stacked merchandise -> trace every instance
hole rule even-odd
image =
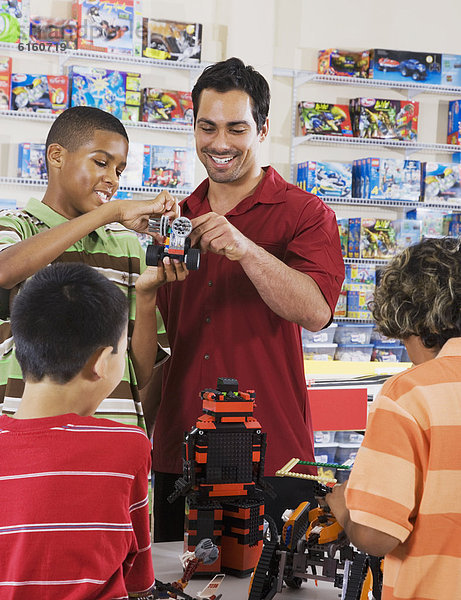
[[[18,42],[27,43],[29,38],[29,0],[0,0],[0,43],[8,43],[17,44]]]
[[[357,98],[349,100],[349,109],[354,137],[407,140],[417,141],[419,106],[418,102],[371,98]]]
[[[143,186],[164,187],[185,190],[191,190],[193,183],[193,157],[192,150],[186,147],[154,146],[144,145],[143,168]]]
[[[419,201],[421,193],[421,162],[414,160],[401,160],[397,159],[368,157],[368,158],[354,160],[352,164],[352,194],[357,198],[380,199],[401,199]]]
[[[9,57],[0,57],[0,110],[8,110],[10,105],[11,76],[12,66],[12,59]]]
[[[53,44],[58,45],[60,49],[73,49],[77,48],[77,21],[74,19],[59,18],[35,16],[30,18],[30,41],[39,44],[44,44],[48,45]]]
[[[26,142],[18,144],[18,152],[17,175],[20,178],[35,179],[47,179],[47,175],[45,157],[45,144],[41,143],[36,143]]]
[[[54,114],[58,114],[64,111],[68,106],[68,77],[61,75],[29,74],[25,73],[12,73],[11,78],[11,89],[10,104],[11,110],[15,110],[25,112],[30,112]]]
[[[372,357],[372,361],[387,362],[397,362],[401,361],[404,349],[405,349],[399,340],[387,337],[381,334],[375,329],[373,329],[370,342],[373,344]]]
[[[348,105],[343,105],[318,102],[303,101],[298,103],[298,135],[307,136],[305,135],[316,134],[353,137],[353,134]]]
[[[188,23],[148,18],[144,18],[142,25],[142,56],[159,60],[165,60],[183,62],[200,62],[201,57],[202,25],[197,23]]]
[[[156,88],[143,88],[142,92],[141,109],[141,119],[143,122],[166,123],[172,123],[180,125],[191,125],[193,122],[193,110],[191,92],[164,90]]]
[[[364,435],[358,432],[352,431],[314,431],[314,453],[316,462],[330,464],[335,464],[349,466],[353,465],[355,458],[363,440]],[[320,475],[331,478],[335,477],[338,482],[343,482],[348,478],[350,471],[346,470],[340,470],[333,467],[320,467],[318,470]]]
[[[307,192],[318,195],[320,197],[331,197],[346,198],[351,197],[352,183],[352,169],[350,164],[337,162],[308,161],[298,164],[297,177],[297,185]]]

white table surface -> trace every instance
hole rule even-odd
[[[160,581],[170,583],[182,577],[182,569],[179,557],[183,551],[183,542],[166,542],[152,544],[152,551],[155,574]],[[280,594],[276,594],[275,600],[338,600],[341,596],[341,590],[334,587],[333,583],[319,582],[317,586],[313,580],[304,581],[300,590],[284,588]],[[250,577],[239,578],[227,574],[217,593],[222,593],[222,600],[247,600]],[[192,596],[197,592],[203,589],[211,578],[206,577],[197,579],[193,578],[184,591]]]

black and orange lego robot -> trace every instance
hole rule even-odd
[[[186,496],[186,504],[184,550],[194,551],[196,545],[204,538],[210,538],[219,547],[219,558],[212,565],[200,565],[196,572],[209,574],[223,572],[242,577],[250,574],[258,563],[263,543],[264,509],[263,481],[266,434],[262,432],[260,424],[253,416],[255,391],[239,392],[237,380],[230,378],[218,378],[217,389],[206,389],[200,392],[204,414],[198,418],[194,427],[185,435],[183,463],[184,467],[183,475],[175,483],[175,492],[168,498],[171,502],[181,495]]]

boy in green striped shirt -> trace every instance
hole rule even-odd
[[[130,306],[129,336],[130,340],[125,362],[125,372],[121,383],[99,407],[97,415],[146,428],[137,391],[149,381],[157,357],[157,334],[156,295],[158,287],[167,281],[182,280],[188,275],[183,263],[170,263],[167,258],[159,267],[146,267],[144,253],[135,232],[148,232],[148,220],[162,214],[173,215],[177,214],[177,204],[166,190],[152,200],[116,200],[109,202],[119,187],[119,178],[125,167],[128,148],[128,136],[122,123],[111,114],[93,107],[73,107],[63,112],[51,126],[46,143],[46,158],[48,173],[48,185],[42,201],[31,199],[23,210],[0,211],[0,287],[9,290],[11,299],[25,280],[40,269],[53,262],[83,262],[95,268],[119,286],[128,297]],[[16,411],[23,391],[22,374],[14,355],[14,346],[8,320],[0,321],[0,407],[3,399],[3,414],[13,415]]]

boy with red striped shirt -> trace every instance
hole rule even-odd
[[[147,596],[154,583],[150,542],[147,483],[151,465],[149,440],[141,428],[91,416],[99,405],[116,387],[124,372],[127,341],[128,301],[120,289],[93,268],[80,263],[58,263],[40,270],[27,282],[13,302],[11,321],[18,359],[25,382],[24,393],[15,417],[0,416],[0,507],[0,598],[7,600],[25,598],[55,600],[122,599]]]
[[[364,438],[347,485],[336,486],[327,502],[355,546],[372,555],[385,556],[382,600],[440,600],[461,598],[461,461],[459,447],[461,432],[461,239],[426,239],[408,248],[387,267],[375,294],[373,314],[378,330],[387,336],[403,340],[414,367],[389,379],[373,404]]]

